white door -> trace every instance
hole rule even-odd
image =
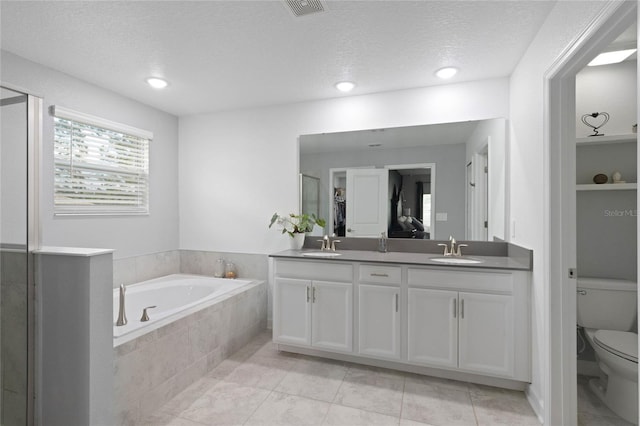
[[[388,169],[347,169],[346,233],[346,237],[379,237],[381,233],[387,231],[389,202],[388,185]]]
[[[395,360],[400,359],[400,324],[399,301],[399,287],[377,285],[364,285],[360,284],[358,294],[359,298],[358,309],[358,348],[360,354]]]
[[[459,292],[459,368],[472,371],[504,376],[514,376],[514,358],[515,350],[513,300],[512,296]]]
[[[454,291],[408,288],[408,360],[413,363],[434,366],[457,367],[458,361],[458,293]]]
[[[312,303],[312,346],[319,348],[347,352],[352,352],[352,318],[353,314],[352,303],[352,284],[320,281],[313,281],[311,297]]]
[[[280,343],[287,343],[299,345],[311,345],[311,281],[305,280],[282,278],[276,278],[274,285],[273,330],[274,336],[274,340]]]

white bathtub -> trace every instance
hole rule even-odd
[[[119,312],[119,287],[113,290],[113,301],[114,347],[136,338],[234,295],[240,292],[254,281],[249,280],[227,279],[185,274],[174,274],[126,286],[125,299],[125,310],[128,322],[125,326],[115,326]],[[157,306],[147,310],[149,321],[141,321],[143,309],[150,306]]]

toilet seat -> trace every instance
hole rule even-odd
[[[603,349],[629,361],[636,363],[638,363],[638,335],[634,333],[621,331],[609,330],[597,330],[593,337],[595,343]]]

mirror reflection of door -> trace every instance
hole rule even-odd
[[[466,219],[466,238],[469,240],[488,240],[488,152],[486,146],[482,152],[473,154],[472,159],[467,165],[466,170],[466,206],[467,210]]]
[[[346,191],[347,195],[346,214],[346,237],[379,237],[382,233],[387,231],[387,205],[386,201],[388,194],[388,169],[346,169]]]

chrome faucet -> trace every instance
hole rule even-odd
[[[449,241],[450,239],[450,248],[445,244],[438,244],[438,246],[440,246],[444,247],[444,250],[443,255],[448,257],[449,256],[461,257],[462,256],[461,249],[462,247],[466,247],[469,245],[465,244],[458,244],[456,249],[456,246],[457,243],[454,237],[450,235]]]
[[[331,239],[328,235],[326,235],[320,240],[316,240],[322,242],[322,244],[320,250],[323,251],[336,251],[336,247],[335,245],[336,243],[340,243],[341,241],[336,239],[332,240]],[[331,236],[335,237],[335,233]]]
[[[128,321],[127,320],[125,310],[125,295],[126,289],[123,283],[120,285],[119,298],[119,311],[118,318],[116,322],[116,326],[122,326],[126,325]]]

